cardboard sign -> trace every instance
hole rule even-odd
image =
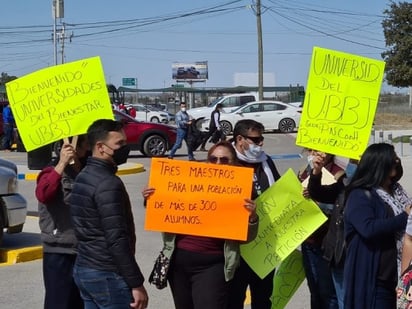
[[[101,62],[99,57],[95,57],[46,68],[6,83],[7,93],[12,111],[20,135],[27,152],[67,137],[85,133],[90,125],[97,119],[114,119],[111,105],[105,81]]]
[[[257,205],[257,213],[259,216],[259,223],[258,234],[254,240],[247,244],[242,244],[240,247],[242,256],[249,265],[260,278],[264,278],[268,274],[276,267],[309,236],[319,227],[324,223],[327,219],[317,205],[312,200],[304,198],[302,194],[302,185],[291,168],[284,175],[269,188],[259,196],[256,201]]]
[[[244,206],[244,198],[250,198],[253,178],[253,169],[241,167],[175,160],[160,158],[152,158],[149,186],[156,189],[155,193],[148,199],[145,224],[145,229],[166,232],[239,240],[246,240],[247,234],[249,213]]]
[[[384,73],[385,62],[350,54],[321,48],[314,46],[302,114],[296,141],[296,145],[350,158],[358,159],[367,147],[375,114]]]

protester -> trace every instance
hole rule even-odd
[[[43,278],[45,289],[44,309],[50,309],[60,308],[63,309],[78,309],[83,308],[83,303],[78,289],[73,279],[73,268],[77,252],[77,242],[72,225],[69,206],[66,202],[71,191],[74,180],[77,175],[84,166],[88,153],[89,146],[86,135],[79,135],[76,147],[68,143],[63,144],[59,157],[41,171],[37,178],[37,185],[35,191],[36,196],[39,202],[38,206],[39,210],[39,222],[41,233],[41,237],[43,248]]]
[[[334,184],[322,185],[322,170],[330,161],[330,156],[315,151],[312,161],[313,168],[310,173],[307,190],[310,197],[314,200],[320,203],[324,203],[334,205],[329,219],[327,230],[322,240],[320,251],[322,255],[321,260],[322,267],[329,267],[333,282],[335,299],[337,298],[339,309],[344,309],[343,269],[345,254],[343,219],[344,199],[345,187],[349,182],[357,168],[357,160],[351,159],[346,166],[345,170],[345,174],[338,173],[338,178]],[[319,297],[316,301],[320,304],[327,302],[336,308],[335,302],[330,302],[331,298],[325,295],[326,288],[324,286],[325,276],[318,276],[318,294],[315,294]],[[313,294],[311,290],[311,307],[314,308]],[[322,307],[331,308],[326,305]],[[329,269],[327,272],[329,277]],[[329,291],[333,290],[329,287]],[[324,265],[325,261],[328,264]]]
[[[370,145],[362,156],[357,169],[350,183],[347,188],[344,221],[345,237],[347,248],[344,269],[344,287],[345,293],[344,304],[346,309],[383,308],[387,309],[396,308],[396,295],[395,290],[398,276],[397,269],[397,255],[396,234],[404,230],[410,210],[410,206],[406,207],[401,213],[394,215],[393,209],[381,196],[377,191],[381,189],[388,194],[392,189],[393,179],[396,175],[399,160],[392,145],[384,143]]]
[[[2,113],[3,121],[3,138],[2,149],[7,151],[11,151],[14,140],[13,135],[14,137],[14,131],[15,121],[9,103],[7,103],[7,104],[3,109]]]
[[[322,248],[322,243],[328,231],[329,221],[326,221],[302,243],[301,248],[304,269],[310,293],[311,305],[311,309],[331,309],[338,308],[338,301],[333,279],[331,270],[328,262],[324,258],[324,252]],[[322,157],[322,167],[319,163],[316,168],[323,167],[333,175],[339,178],[343,173],[343,169],[334,163],[334,155],[330,154],[322,154],[313,150],[308,150],[308,163],[303,172],[299,173],[300,180],[303,181],[310,175],[315,167],[315,157],[318,161]],[[309,191],[305,188],[303,193],[307,192],[309,197],[316,201],[319,207],[329,219],[332,212],[334,199],[332,202],[323,202],[311,195]]]
[[[237,158],[242,166],[253,168],[254,174],[252,185],[252,199],[254,200],[274,183],[280,176],[272,160],[262,149],[264,139],[263,135],[264,127],[261,123],[248,119],[237,121],[234,129],[233,136],[233,145],[236,151]],[[241,258],[240,265],[235,274],[234,278],[231,282],[228,309],[239,309],[243,307],[246,296],[246,291],[248,286],[250,287],[251,299],[251,304],[252,308],[265,309],[270,309],[272,305],[270,300],[273,289],[273,282],[274,270],[262,279],[253,271],[245,261]]]
[[[181,101],[180,106],[180,111],[176,113],[175,117],[175,121],[177,126],[177,139],[175,143],[170,151],[168,158],[172,160],[177,150],[181,148],[183,140],[184,140],[187,146],[188,152],[188,157],[190,162],[195,160],[193,153],[193,151],[188,142],[188,129],[192,122],[191,118],[186,110],[186,103]]]
[[[238,241],[179,234],[163,233],[164,246],[163,252],[171,261],[168,277],[176,309],[226,309],[228,296],[229,281],[233,278],[234,273],[239,264],[240,254]],[[208,153],[207,162],[213,164],[237,165],[236,154],[231,144],[227,142],[221,142],[212,146]],[[250,212],[249,219],[249,225],[247,241],[251,241],[256,237],[258,226],[258,217],[256,213],[256,205],[253,200],[245,198],[244,207]],[[142,193],[145,199],[149,198],[154,192],[155,188],[145,188]]]
[[[211,114],[211,118],[209,124],[209,130],[207,134],[204,138],[203,142],[201,145],[200,151],[207,151],[205,148],[207,141],[212,137],[213,141],[212,141],[215,145],[218,141],[223,138],[220,123],[220,113],[222,112],[223,106],[221,103],[217,103],[215,108],[212,112]]]
[[[142,309],[148,306],[148,295],[143,285],[144,279],[135,258],[135,244],[136,240],[134,223],[130,200],[124,184],[120,178],[116,176],[117,166],[126,162],[130,149],[126,142],[126,138],[122,123],[106,119],[102,119],[94,122],[88,129],[87,133],[93,156],[88,158],[86,166],[76,178],[70,198],[71,211],[75,234],[78,240],[78,254],[74,268],[74,279],[80,290],[86,308],[131,308]]]

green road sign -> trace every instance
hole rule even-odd
[[[125,86],[136,86],[136,78],[122,78],[122,85]]]

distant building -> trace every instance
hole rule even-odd
[[[258,73],[235,73],[234,76],[234,86],[245,86],[258,87]],[[273,73],[263,73],[263,86],[266,87],[275,87],[276,85],[275,78],[275,74]],[[265,92],[264,94],[264,98],[273,98],[277,95],[276,94],[271,92]]]

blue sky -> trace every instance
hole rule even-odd
[[[172,85],[172,62],[208,61],[209,71],[209,80],[198,85],[203,87],[234,86],[234,73],[257,73],[257,51],[256,18],[252,9],[253,1],[207,0],[158,0],[150,1],[128,0],[109,1],[105,0],[65,0],[64,18],[57,24],[66,23],[66,36],[73,34],[71,41],[65,40],[64,61],[68,62],[97,55],[101,57],[107,81],[121,87],[122,77],[137,77],[139,88],[157,88]],[[264,72],[275,74],[276,85],[283,86],[300,84],[306,86],[307,77],[313,45],[328,48],[381,60],[380,53],[386,49],[381,24],[384,9],[389,8],[389,1],[379,0],[360,1],[356,0],[299,0],[261,0],[264,56]],[[54,64],[53,44],[51,38],[53,21],[51,12],[52,0],[14,0],[1,2],[2,16],[0,24],[0,72],[20,76]]]

